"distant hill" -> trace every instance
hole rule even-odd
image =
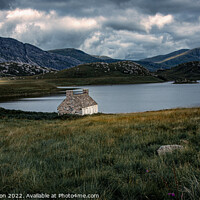
[[[171,53],[164,55],[160,55],[149,58],[143,59],[139,61],[143,61],[157,63],[162,63],[167,60],[170,59],[172,59],[176,57],[177,56],[181,56],[179,55],[183,54],[189,50],[190,49],[180,49],[182,50],[175,51]]]
[[[194,48],[196,49],[192,49],[180,54],[173,57],[170,57],[164,60],[159,62],[160,63],[165,63],[167,65],[172,66],[176,66],[176,65],[188,62],[196,61],[200,61],[200,48]]]
[[[190,79],[200,80],[200,61],[194,61],[192,62],[191,62],[180,64],[179,65],[168,70],[161,70],[157,71],[157,75],[163,77],[168,80],[185,79],[183,78]]]
[[[46,74],[43,76],[39,76],[39,78],[46,79],[51,79],[51,82],[55,82],[63,85],[82,85],[115,84],[128,84],[139,83],[160,82],[164,81],[151,74],[147,69],[138,64],[131,61],[121,61],[114,63],[103,63],[105,62],[94,63],[82,64],[78,66],[63,70],[53,73]]]
[[[156,63],[145,61],[134,61],[134,62],[139,64],[146,68],[147,69],[152,72],[154,72],[160,69],[170,69],[171,67],[163,63],[159,64],[160,63]]]
[[[43,67],[47,67],[57,69],[63,69],[78,65],[82,63],[78,60],[69,56],[65,56],[52,53],[45,51],[42,50],[30,44],[25,44],[14,39],[10,38],[4,38],[0,37],[0,63],[11,62],[24,63],[32,65],[37,65]]]
[[[48,52],[57,54],[65,56],[69,56],[78,60],[82,63],[84,63],[99,62],[100,60],[101,59],[96,59],[96,58],[80,50],[79,50],[72,48],[64,48],[66,49],[61,49],[49,50]]]
[[[92,77],[111,76],[125,76],[129,75],[134,76],[151,76],[151,73],[147,69],[136,63],[129,61],[120,61],[122,62],[110,63],[106,63],[102,62],[96,63],[86,64],[82,64],[78,66],[68,69],[57,72],[56,73],[56,77],[63,78],[83,78]],[[54,74],[50,75],[53,76],[53,75]]]
[[[188,49],[183,49],[173,52],[169,54],[156,56],[155,57],[143,59],[138,62],[139,63],[146,67],[150,70],[152,71],[156,71],[159,67],[159,65],[161,69],[168,69],[172,67],[176,66],[179,64],[195,61],[200,61],[200,48],[195,48],[190,50]]]
[[[90,55],[80,50],[72,48],[64,48],[66,49],[61,49],[49,50],[48,52],[61,55],[65,56],[69,56],[80,61],[82,63],[87,63],[104,62],[111,63],[116,62],[121,60],[117,59],[113,59],[109,57],[103,56],[96,56]]]
[[[0,63],[0,77],[5,77],[22,76],[29,76],[41,74],[50,73],[56,72],[57,70],[45,67],[36,66],[28,64],[22,63],[17,63],[11,62],[9,63]]]

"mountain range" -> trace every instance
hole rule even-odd
[[[0,37],[0,63],[6,63],[11,62],[20,63],[24,63],[37,66],[52,68],[60,70],[79,65],[79,64],[95,62],[115,62],[118,60],[112,59],[108,59],[98,58],[89,55],[82,51],[74,49],[68,48],[70,49],[53,50],[49,51],[45,51],[37,47],[30,44],[20,42],[15,39],[10,38],[6,38]]]
[[[81,64],[82,63],[78,60],[69,56],[64,56],[57,54],[56,54],[41,50],[41,49],[34,46],[30,44],[25,44],[14,39],[10,38],[4,38],[0,37],[0,63],[9,62],[25,63],[28,64],[33,65],[37,65],[43,67],[47,67],[57,69],[63,69]]]
[[[80,61],[80,62],[84,64],[85,63],[89,63],[102,62],[111,63],[116,62],[121,60],[117,59],[113,59],[105,56],[102,56],[90,55],[80,50],[72,48],[67,48],[63,49],[49,50],[48,52],[61,55],[64,56],[69,56]]]
[[[20,42],[15,39],[10,38],[6,38],[0,37],[0,63],[18,63],[31,65],[35,66],[51,68],[55,69],[60,70],[76,66],[81,64],[102,62],[107,63],[113,63],[121,60],[118,59],[113,59],[109,57],[104,56],[90,55],[80,50],[75,49],[71,48],[59,49],[45,51],[37,47],[30,44]],[[139,64],[151,71],[154,72],[161,69],[169,69],[180,64],[193,61],[200,61],[200,48],[196,48],[194,49],[183,49],[164,55],[155,56],[150,58],[143,59],[138,61],[133,61]],[[19,66],[18,64],[15,66]]]
[[[139,61],[135,61],[138,63],[142,65],[152,71],[155,71],[159,69],[169,69],[178,65],[184,63],[195,61],[200,61],[200,48],[195,48],[193,49],[182,49],[165,55],[161,55],[149,58],[143,59]]]

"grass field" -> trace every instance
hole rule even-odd
[[[48,83],[53,83],[60,86],[72,86],[89,85],[105,85],[124,84],[136,84],[149,83],[153,83],[162,82],[161,80],[155,77],[149,76],[142,77],[140,76],[136,76],[134,77],[102,77],[84,78],[68,78],[50,79],[46,79],[44,80]]]
[[[189,109],[180,109],[152,112],[125,114],[119,114],[107,115],[101,114],[90,116],[67,118],[58,118],[55,113],[31,113],[1,110],[0,119],[0,194],[17,193],[27,194],[44,193],[99,194],[100,199],[111,200],[124,199],[137,200],[149,199],[153,200],[178,199],[182,199],[186,200],[191,199],[195,200],[200,199],[200,108],[193,108]],[[160,146],[166,144],[180,144],[184,146],[184,150],[160,156],[157,154],[157,150]]]
[[[52,93],[57,92],[57,88],[55,84],[44,82],[46,81],[40,80],[33,80],[29,79],[21,80],[16,80],[2,79],[4,80],[0,80],[0,100],[8,99],[8,100],[19,97],[35,96],[39,96],[48,94]]]

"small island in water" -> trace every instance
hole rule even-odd
[[[183,79],[178,79],[173,82],[173,84],[195,84],[199,82],[197,80],[185,79],[187,78]]]

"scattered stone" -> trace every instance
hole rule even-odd
[[[159,155],[162,155],[169,152],[170,153],[173,151],[178,149],[179,150],[183,149],[184,147],[181,145],[164,145],[160,147],[159,148],[157,151]]]
[[[185,144],[189,144],[189,141],[187,140],[182,139],[182,140],[179,141],[183,143]]]
[[[55,72],[58,70],[54,69],[45,67],[40,67],[42,66],[28,64],[26,63],[11,62],[7,63],[9,62],[5,63],[0,63],[0,77],[5,77],[22,76],[28,76],[42,74]]]

